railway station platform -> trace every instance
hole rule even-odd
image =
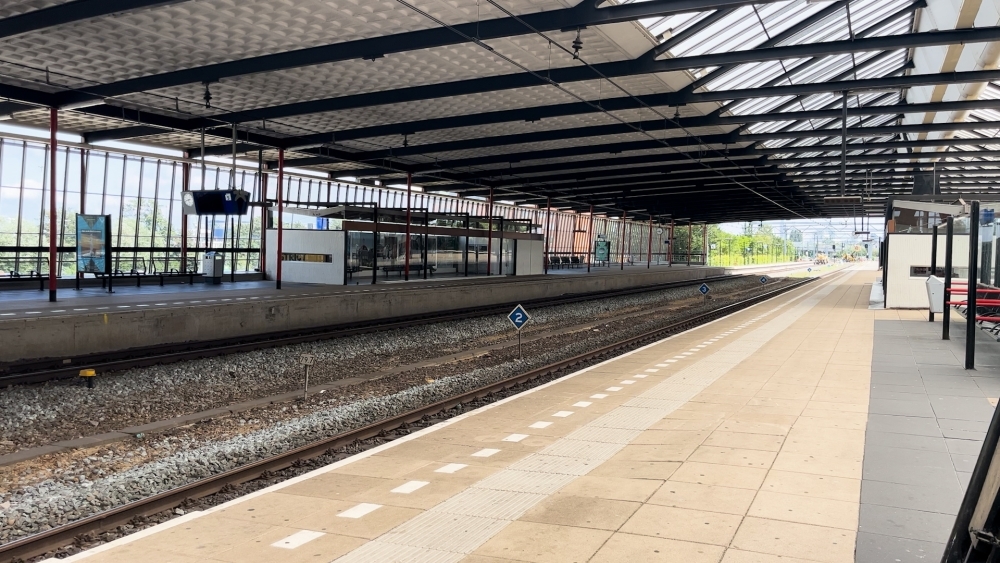
[[[192,513],[61,561],[112,562],[141,559],[145,563],[211,561],[463,562],[588,562],[859,563],[937,560],[961,496],[962,480],[992,411],[988,393],[1000,388],[1000,378],[989,368],[970,374],[949,365],[956,342],[931,346],[930,326],[915,313],[867,309],[873,270],[851,268],[704,326],[666,339],[272,487],[205,511]],[[944,401],[941,389],[959,390]]]
[[[275,289],[274,282],[236,282],[215,286],[200,284],[116,288],[113,295],[96,288],[60,290],[60,302],[49,303],[46,293],[35,290],[0,291],[0,340],[11,345],[0,348],[0,363],[42,358],[70,357],[171,343],[195,342],[361,322],[491,306],[573,294],[604,292],[690,280],[694,281],[725,275],[725,269],[710,267],[662,266],[595,269],[589,274],[562,275],[556,271],[546,276],[455,278],[340,286],[286,283],[281,290]]]

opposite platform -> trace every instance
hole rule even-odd
[[[867,309],[870,271],[840,273],[723,319],[654,344],[276,486],[201,513],[193,513],[66,560],[93,563],[140,560],[146,563],[210,561],[401,561],[496,563],[507,561],[642,561],[751,563],[849,562],[855,559],[871,369],[874,312]]]
[[[261,282],[238,282],[249,286],[192,290],[186,285],[109,295],[80,296],[52,304],[45,300],[3,300],[4,293],[0,293],[0,340],[7,345],[0,347],[0,363],[42,358],[64,358],[171,343],[207,341],[435,313],[554,298],[571,294],[597,293],[725,275],[724,268],[683,267],[596,271],[589,275],[562,275],[450,279],[354,286],[295,285],[279,291]]]

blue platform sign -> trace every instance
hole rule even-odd
[[[810,266],[807,270],[807,272],[810,272],[811,274],[812,269]]]
[[[708,285],[704,283],[699,287],[699,291],[702,295],[706,295],[709,293],[710,289]]]
[[[518,305],[507,317],[518,331],[530,320],[530,316],[521,305]]]
[[[765,284],[767,283],[768,279],[766,276],[763,276],[759,279],[760,283]]]

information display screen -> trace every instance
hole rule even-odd
[[[87,215],[77,214],[76,230],[77,250],[77,272],[111,274],[111,215]]]
[[[184,214],[203,215],[245,215],[248,209],[250,194],[243,190],[203,190],[182,192],[182,202]]]

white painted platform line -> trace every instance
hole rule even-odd
[[[674,356],[673,359],[675,361],[679,360],[684,359],[687,357],[683,355],[676,355],[678,356]]]
[[[516,443],[521,441],[528,437],[528,435],[522,434],[512,434],[502,439],[502,441],[507,442],[512,442]]]
[[[595,399],[603,399],[607,397],[609,395],[605,394],[595,394],[590,396],[590,398]]]
[[[410,481],[391,490],[390,493],[405,494],[409,494],[429,484],[429,482],[423,481]]]
[[[675,359],[666,359],[668,360],[664,360],[664,362],[669,364],[670,363],[675,363],[679,360]]]
[[[480,547],[539,503],[618,453],[641,433],[683,405],[761,348],[811,309],[834,287],[821,286],[819,290],[811,291],[768,310],[777,317],[757,330],[687,368],[672,378],[663,380],[645,392],[535,453],[530,454],[481,480],[463,491],[338,559],[336,563],[368,563],[372,561],[457,562]]]
[[[564,418],[574,414],[572,411],[559,411],[555,413],[551,416],[557,417]]]
[[[637,379],[643,379],[648,377],[648,375],[646,374],[637,374],[633,376],[633,377]]]
[[[630,385],[635,383],[635,381],[633,380],[624,380],[619,383],[625,385]]]
[[[669,365],[665,363],[660,363],[662,364],[656,364],[656,366],[660,368],[664,368],[669,367]]]
[[[368,503],[361,503],[336,515],[339,517],[357,519],[373,512],[381,507],[381,505]]]
[[[589,406],[592,405],[592,402],[583,401],[579,401],[571,406],[584,408]]]
[[[486,448],[469,455],[472,457],[480,457],[484,458],[492,456],[502,451],[498,449]]]
[[[700,351],[700,349],[696,347],[696,348],[689,349],[689,351],[687,351],[692,353]]]
[[[453,474],[468,466],[466,464],[452,463],[444,466],[434,471],[436,473]]]
[[[645,370],[645,372],[650,373],[656,373],[660,370],[656,368],[649,368]]]
[[[621,387],[610,387],[605,390],[615,392],[620,391],[624,388]]]
[[[325,535],[325,533],[308,530],[303,530],[271,544],[271,547],[287,549],[295,549],[309,542]]]
[[[538,421],[529,425],[529,428],[536,429],[542,429],[546,428],[552,424],[552,422],[548,421]]]

